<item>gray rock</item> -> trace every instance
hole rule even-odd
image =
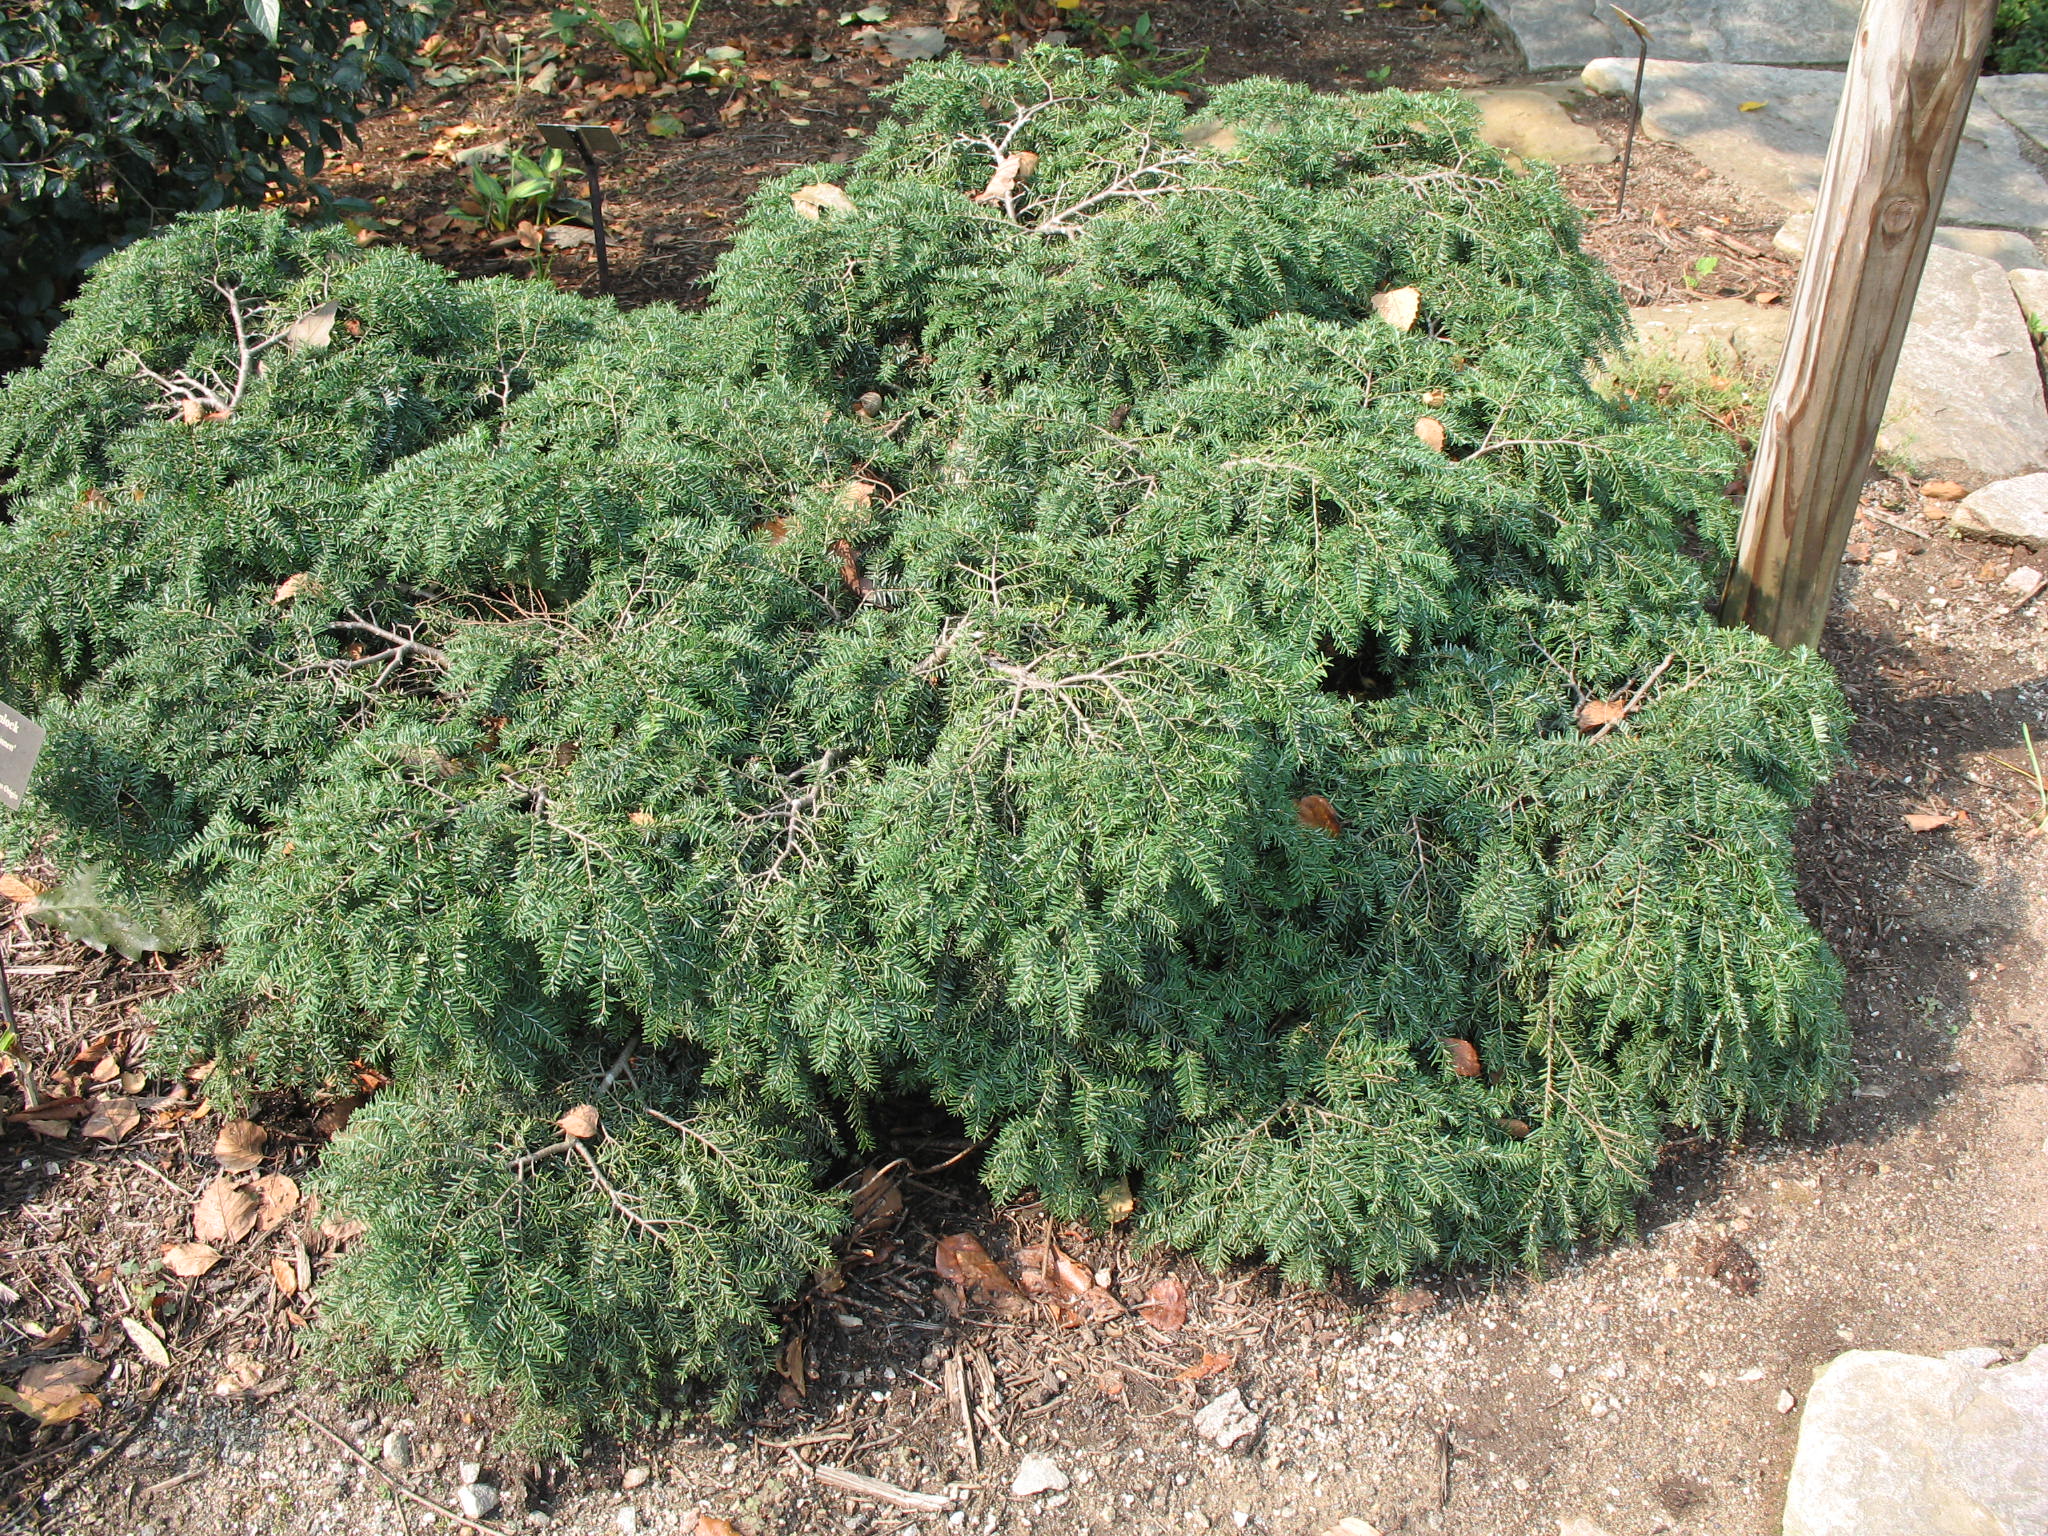
[[[465,1517],[474,1520],[483,1519],[497,1509],[500,1499],[498,1491],[488,1484],[470,1482],[460,1485],[456,1491],[456,1506]]]
[[[1981,77],[1976,87],[1975,100],[1991,109],[2038,145],[2048,148],[2048,74],[2017,74]]]
[[[1553,94],[1536,90],[1507,89],[1468,92],[1480,111],[1479,137],[1504,152],[1561,165],[1607,164],[1619,154],[1593,129],[1573,121]]]
[[[480,1462],[472,1461],[460,1461],[458,1465],[459,1480],[463,1483],[476,1483],[480,1481],[482,1473],[482,1466]]]
[[[1644,81],[1643,132],[1652,139],[1678,144],[1703,164],[1757,198],[1792,213],[1812,210],[1843,77],[1839,73],[1745,65],[1651,60]],[[1973,102],[1942,210],[1946,223],[2027,230],[2048,228],[2048,183],[2027,159],[2018,130],[1981,101]],[[1588,63],[1580,78],[1589,89],[1621,96],[1631,90],[1634,58],[1608,57]]]
[[[616,1511],[614,1519],[616,1527],[622,1536],[637,1536],[639,1528],[639,1518],[636,1509],[630,1505],[624,1505]]]
[[[2032,342],[2012,289],[1997,262],[1938,247],[1931,249],[1894,379],[1878,447],[1924,470],[1942,470],[1966,481],[2005,479],[2048,467],[2048,412]]]
[[[2048,549],[2048,473],[2036,473],[1995,482],[1969,495],[1957,504],[1951,516],[1951,525],[1959,529]],[[1960,1351],[1956,1354],[1976,1354],[1980,1351]]]
[[[1261,1420],[1246,1404],[1239,1389],[1233,1388],[1213,1400],[1195,1414],[1192,1425],[1199,1436],[1226,1451],[1257,1433]]]
[[[1033,1455],[1022,1458],[1009,1490],[1013,1498],[1023,1499],[1047,1492],[1064,1492],[1070,1485],[1070,1480],[1051,1458]]]
[[[1743,366],[1766,371],[1776,367],[1789,325],[1789,311],[1786,307],[1760,308],[1737,298],[1632,308],[1637,352],[1689,364]]]
[[[1847,60],[1859,12],[1856,0],[1784,0],[1768,5],[1752,0],[1645,0],[1628,7],[1652,32],[1651,52],[1658,59],[1771,64],[1840,64]],[[1635,52],[1635,37],[1601,0],[1486,0],[1486,8],[1506,27],[1533,70],[1580,66],[1597,57]]]
[[[2001,1350],[1987,1346],[1976,1346],[1957,1350],[1945,1351],[1941,1358],[1948,1362],[1982,1369],[2001,1364],[2004,1358]]]
[[[1786,1497],[1783,1536],[2037,1536],[2048,1526],[2048,1347],[2018,1364],[1990,1369],[1900,1353],[1853,1351],[1834,1358],[1816,1379],[1804,1411]]]
[[[891,56],[900,60],[910,61],[935,59],[946,51],[948,40],[941,26],[922,25],[884,30],[877,34],[876,39]]]
[[[2036,338],[2048,334],[2048,270],[2027,267],[2008,269],[2007,278],[2032,333]]]
[[[413,1449],[410,1437],[403,1429],[393,1429],[383,1439],[381,1450],[381,1460],[387,1468],[398,1470],[410,1469],[414,1462]]]
[[[2034,242],[2025,235],[2011,230],[1942,226],[1937,228],[1933,243],[1942,247],[1992,259],[2009,272],[2018,269],[2039,267],[2042,257]],[[1774,246],[1780,253],[1795,261],[1803,260],[1810,241],[1812,218],[1810,212],[1790,216],[1772,238]]]

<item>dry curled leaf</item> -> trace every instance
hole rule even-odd
[[[992,204],[1006,201],[1018,187],[1029,180],[1035,171],[1039,158],[1035,152],[1020,151],[1000,157],[986,186],[970,199],[977,203]]]
[[[1500,1128],[1513,1139],[1519,1141],[1525,1139],[1532,1132],[1529,1123],[1519,1118],[1506,1118],[1499,1121]]]
[[[877,1170],[866,1177],[852,1199],[850,1213],[850,1228],[855,1234],[864,1236],[888,1227],[904,1211],[904,1201],[896,1181],[883,1170]]]
[[[1298,822],[1304,827],[1320,831],[1333,838],[1340,837],[1343,831],[1343,824],[1330,801],[1320,794],[1308,794],[1296,800]]]
[[[301,572],[290,575],[278,585],[271,600],[272,605],[281,604],[303,595],[320,591],[320,583],[308,573]]]
[[[283,1174],[271,1174],[257,1180],[251,1187],[259,1202],[257,1225],[259,1230],[267,1233],[276,1229],[294,1213],[300,1203],[300,1190],[295,1181]]]
[[[47,891],[47,887],[38,882],[24,879],[11,874],[0,874],[0,896],[19,904],[34,902]]]
[[[248,1191],[235,1186],[228,1177],[216,1177],[203,1191],[194,1207],[192,1219],[195,1237],[202,1243],[228,1245],[238,1242],[254,1228],[259,1212],[259,1200]]]
[[[284,338],[286,346],[294,351],[303,348],[323,349],[329,345],[338,313],[338,304],[330,301],[309,311],[295,320],[287,330]]]
[[[275,1253],[270,1257],[269,1266],[271,1278],[280,1295],[287,1298],[295,1294],[299,1288],[297,1267],[291,1255],[284,1253]]]
[[[194,1241],[166,1247],[163,1251],[164,1263],[171,1273],[182,1278],[196,1278],[207,1274],[222,1261],[223,1255],[207,1243]]]
[[[1127,1176],[1119,1176],[1105,1181],[1098,1190],[1097,1199],[1107,1220],[1113,1225],[1120,1224],[1135,1213],[1136,1201]]]
[[[790,195],[791,204],[797,215],[816,222],[824,209],[829,209],[836,214],[852,214],[856,207],[843,189],[831,183],[818,183],[799,188]]]
[[[1431,416],[1424,416],[1417,419],[1414,428],[1415,435],[1423,444],[1434,452],[1443,453],[1447,439],[1445,427],[1439,419]]]
[[[1148,1289],[1145,1301],[1136,1308],[1138,1316],[1160,1332],[1170,1334],[1177,1332],[1186,1325],[1188,1317],[1187,1295],[1185,1285],[1178,1277],[1170,1275],[1156,1282]]]
[[[121,1319],[123,1329],[140,1354],[161,1369],[170,1369],[171,1361],[167,1348],[162,1338],[134,1316]]]
[[[1902,818],[1907,828],[1914,833],[1926,833],[1947,828],[1956,824],[1961,818],[1961,811],[1951,810],[1945,812],[1923,811],[1908,813]]]
[[[366,1223],[358,1219],[341,1219],[330,1217],[321,1224],[319,1236],[329,1248],[338,1250],[362,1235],[367,1229]]]
[[[1442,1040],[1454,1074],[1463,1077],[1479,1077],[1482,1072],[1481,1058],[1475,1046],[1468,1040],[1452,1038]]]
[[[135,1129],[141,1118],[139,1109],[130,1097],[114,1097],[95,1101],[93,1110],[81,1128],[83,1137],[118,1142]]]
[[[965,1292],[980,1291],[989,1296],[1021,1296],[1022,1292],[1009,1276],[988,1254],[978,1239],[971,1234],[955,1234],[939,1239],[934,1265],[941,1278]]]
[[[72,1421],[100,1406],[99,1398],[75,1386],[55,1384],[44,1391],[30,1390],[25,1377],[20,1393],[0,1386],[0,1400],[47,1427]]]
[[[1589,734],[1603,729],[1620,721],[1627,713],[1626,700],[1620,698],[1609,700],[1589,698],[1580,705],[1574,717],[1580,732]]]
[[[1235,1356],[1220,1354],[1205,1350],[1197,1363],[1176,1374],[1174,1380],[1178,1382],[1191,1382],[1210,1378],[1232,1368],[1235,1363]]]
[[[596,1136],[600,1128],[600,1117],[595,1105],[581,1104],[565,1112],[556,1123],[567,1137],[578,1140],[585,1140]]]
[[[48,1400],[82,1391],[97,1383],[107,1370],[106,1364],[83,1355],[60,1360],[36,1362],[20,1378],[19,1391],[27,1398]]]
[[[1923,483],[1919,489],[1923,496],[1942,501],[1959,501],[1967,495],[1967,490],[1963,485],[1951,480],[1934,480]]]
[[[227,1172],[245,1172],[258,1166],[262,1160],[268,1137],[267,1129],[250,1120],[235,1120],[224,1123],[216,1139],[212,1154]]]
[[[1015,1255],[1022,1288],[1050,1304],[1058,1321],[1070,1326],[1082,1321],[1098,1321],[1122,1315],[1126,1308],[1098,1282],[1092,1272],[1053,1244],[1027,1246]]]
[[[1371,300],[1373,311],[1380,319],[1404,332],[1412,329],[1418,317],[1420,293],[1417,288],[1410,286],[1375,294]]]

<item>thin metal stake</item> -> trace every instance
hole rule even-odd
[[[1617,219],[1622,213],[1629,179],[1633,144],[1640,123],[1642,108],[1642,90],[1651,35],[1644,23],[1617,5],[1609,6],[1637,37],[1639,49],[1630,116],[1625,141],[1615,213]]]
[[[602,209],[602,194],[597,160],[583,134],[578,133],[575,138],[576,145],[586,170],[589,183],[589,196],[594,234],[598,293],[607,293],[609,285],[606,235]]]

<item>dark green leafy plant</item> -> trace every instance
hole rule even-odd
[[[84,270],[109,251],[181,212],[304,193],[330,153],[352,140],[363,111],[405,82],[408,58],[429,24],[429,7],[404,0],[341,0],[313,5],[243,7],[238,0],[123,0],[117,8],[73,0],[42,0],[0,8],[0,368],[41,343]]]
[[[548,149],[536,161],[515,150],[510,153],[508,174],[502,179],[478,165],[471,168],[471,190],[482,211],[480,217],[485,229],[495,232],[509,231],[523,221],[543,219],[557,198],[565,157],[560,149]]]
[[[772,1344],[771,1302],[800,1283],[833,1221],[815,1183],[885,1095],[928,1095],[988,1142],[986,1182],[1085,1218],[1106,1176],[1132,1175],[1145,1232],[1218,1261],[1266,1257],[1296,1279],[1396,1276],[1423,1262],[1505,1264],[1625,1223],[1668,1128],[1772,1127],[1816,1112],[1845,1069],[1838,968],[1792,900],[1790,818],[1836,761],[1844,711],[1823,665],[1714,624],[1692,541],[1728,545],[1730,448],[1708,423],[1602,398],[1585,374],[1626,320],[1552,179],[1509,172],[1454,96],[1325,97],[1263,80],[1219,89],[1200,123],[1176,97],[1118,88],[1114,62],[1044,51],[1008,71],[949,60],[905,75],[894,116],[836,186],[801,172],[763,188],[701,314],[612,310],[528,286],[454,283],[416,261],[244,215],[188,223],[105,264],[41,367],[0,391],[0,694],[36,707],[50,734],[29,814],[0,831],[204,900],[223,946],[216,965],[159,1017],[159,1050],[217,1059],[216,1083],[345,1083],[357,1059],[398,1079],[330,1153],[328,1200],[370,1230],[326,1294],[341,1358],[444,1356],[480,1384],[517,1386],[545,1432],[652,1409],[677,1377],[735,1396]],[[324,311],[331,337],[241,368],[250,341]],[[581,1102],[603,1119],[586,1141],[548,1126]],[[223,414],[185,399],[247,375]]]
[[[682,56],[702,2],[693,0],[686,15],[680,21],[667,20],[662,0],[632,0],[630,18],[614,21],[583,5],[553,11],[550,20],[551,31],[566,44],[587,28],[608,40],[625,56],[632,70],[650,73],[662,80],[676,79],[683,73]]]
[[[2048,72],[2048,0],[1999,0],[1989,52],[1988,68],[1997,74]]]

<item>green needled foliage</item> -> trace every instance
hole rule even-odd
[[[1815,1113],[1844,1072],[1839,968],[1792,901],[1790,820],[1837,758],[1844,708],[1824,666],[1711,622],[1699,540],[1726,551],[1730,452],[1706,433],[1600,397],[1585,374],[1625,317],[1549,176],[1511,174],[1452,96],[1325,97],[1263,80],[1224,87],[1194,123],[1179,100],[1117,89],[1112,66],[1045,51],[1008,70],[947,61],[906,75],[893,119],[830,191],[805,172],[763,188],[701,314],[613,311],[530,285],[455,284],[427,265],[245,215],[189,222],[106,263],[41,367],[1,394],[0,695],[35,706],[51,731],[28,834],[146,895],[204,903],[223,947],[205,982],[164,1012],[160,1048],[214,1057],[241,1082],[333,1084],[360,1058],[398,1078],[329,1154],[330,1201],[371,1224],[328,1303],[335,1337],[404,1360],[428,1350],[552,1413],[647,1411],[680,1376],[736,1396],[835,1218],[814,1184],[883,1095],[926,1094],[988,1140],[987,1184],[1084,1217],[1105,1175],[1134,1175],[1145,1232],[1210,1259],[1268,1258],[1295,1279],[1392,1277],[1422,1263],[1530,1261],[1547,1245],[1624,1225],[1667,1128],[1773,1127]],[[638,1037],[641,1075],[610,1090],[595,1152],[514,1166],[590,1088],[587,1063]],[[181,402],[237,378],[230,292],[265,334],[317,311],[335,321],[324,345],[279,343],[225,414]],[[718,1125],[714,1152],[635,1106]]]

